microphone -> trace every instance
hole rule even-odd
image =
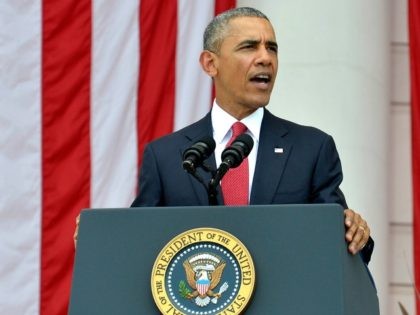
[[[245,133],[240,135],[232,142],[231,146],[228,147],[223,151],[221,156],[222,160],[222,164],[226,163],[230,168],[234,168],[238,167],[247,156],[248,156],[252,149],[254,144],[252,137]]]
[[[183,152],[183,161],[182,165],[185,170],[189,173],[194,174],[196,170],[196,168],[202,165],[203,161],[207,159],[211,155],[215,149],[216,145],[214,139],[209,136],[205,136]]]
[[[253,148],[254,142],[251,136],[245,133],[240,135],[233,141],[231,145],[224,150],[221,155],[222,161],[214,177],[211,181],[210,186],[214,187],[218,185],[220,181],[230,168],[235,168],[239,166],[242,162],[249,154]]]

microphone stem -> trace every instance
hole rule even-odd
[[[208,198],[209,204],[210,206],[214,206],[218,205],[217,194],[217,186],[210,186],[210,184],[209,183],[208,192]]]
[[[222,162],[217,170],[215,174],[210,181],[208,185],[208,191],[209,205],[218,205],[217,196],[218,191],[217,190],[218,185],[219,187],[220,182],[223,177],[227,172],[229,170],[230,166],[227,162]]]
[[[216,172],[215,176],[211,180],[209,185],[215,185],[215,186],[219,185],[220,182],[224,176],[230,168],[231,167],[230,164],[224,161],[220,164],[220,165]]]

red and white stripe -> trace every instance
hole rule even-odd
[[[420,314],[420,3],[416,0],[409,0],[409,32],[410,50],[411,96],[412,147],[413,188],[413,234],[414,254],[415,290],[415,297],[417,314]]]
[[[197,290],[201,296],[205,296],[210,286],[210,281],[207,282],[209,283],[197,283],[196,288],[197,286]]]
[[[66,314],[70,288],[74,251],[72,241],[75,216],[85,207],[127,207],[134,198],[139,161],[144,144],[152,139],[180,128],[204,115],[211,105],[211,82],[201,71],[198,61],[204,27],[216,12],[235,6],[235,0],[166,1],[146,0],[117,1],[109,0],[36,0],[27,2],[0,1],[0,101],[0,165],[2,174],[0,180],[0,314]]]

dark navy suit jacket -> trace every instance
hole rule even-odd
[[[255,170],[250,199],[250,204],[332,203],[337,203],[347,208],[345,198],[339,187],[343,177],[340,159],[332,137],[316,128],[299,125],[272,115],[269,111],[265,110],[262,122]],[[144,152],[142,168],[140,173],[139,194],[132,204],[133,207],[148,206],[197,206],[209,204],[206,190],[200,183],[182,168],[182,156],[184,151],[193,144],[205,136],[213,136],[211,117],[210,112],[201,120],[174,133],[156,140],[147,145]],[[207,184],[212,176],[202,170],[200,174]],[[206,162],[216,170],[215,158],[213,154]],[[363,257],[366,262],[370,259],[372,245],[367,257]],[[219,204],[223,204],[222,195],[219,190]],[[281,152],[274,152],[277,147]]]
[[[344,197],[339,188],[342,178],[342,172],[340,160],[332,137],[317,129],[296,124],[274,116],[269,111],[265,110],[261,127],[259,145],[250,200],[250,204],[321,203],[338,203],[345,207],[347,206]],[[143,158],[143,165],[140,173],[139,194],[132,206],[173,206],[208,205],[207,193],[200,183],[182,169],[182,153],[190,146],[205,136],[212,136],[213,132],[210,113],[201,120],[179,131],[154,141],[146,146]],[[211,167],[216,168],[214,154],[207,161]],[[211,176],[203,171],[201,175],[208,181]],[[276,153],[274,148],[282,149],[283,153]]]

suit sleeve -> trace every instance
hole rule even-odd
[[[339,157],[334,141],[331,136],[327,136],[320,149],[313,177],[313,203],[338,203],[342,205],[344,209],[348,208],[344,195],[339,187],[343,179],[343,176],[341,164]],[[370,237],[367,243],[360,253],[363,260],[366,264],[370,261],[374,246],[374,241]]]
[[[140,172],[138,192],[136,199],[132,203],[131,207],[143,207],[147,206],[151,207],[156,206],[161,206],[162,202],[162,188],[159,170],[157,165],[156,158],[151,145],[146,145],[144,152],[142,166]]]
[[[343,179],[341,163],[339,157],[334,141],[331,136],[327,136],[320,147],[317,160],[312,178],[312,194],[311,199],[313,203],[336,203],[340,204],[345,208],[347,208],[345,197],[339,187]]]

